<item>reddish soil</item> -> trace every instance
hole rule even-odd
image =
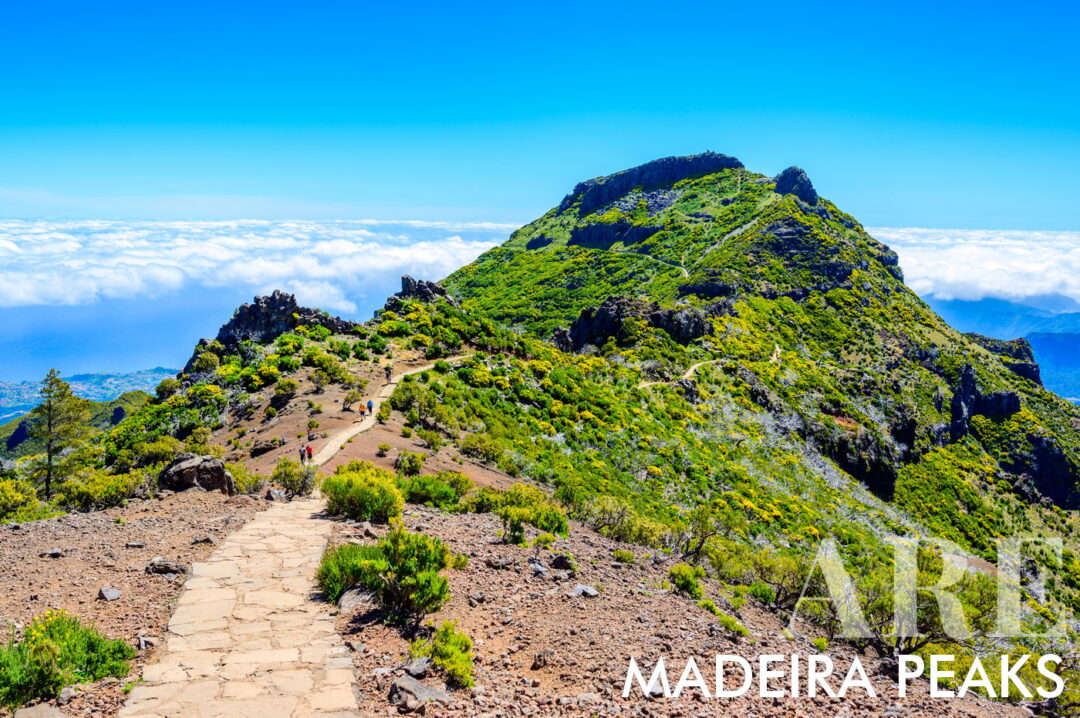
[[[91,623],[109,637],[122,639],[134,646],[138,636],[157,638],[162,637],[185,576],[172,579],[144,571],[155,556],[189,565],[206,557],[215,547],[210,543],[194,543],[209,536],[215,542],[244,525],[266,503],[246,497],[229,502],[227,497],[219,493],[187,492],[162,499],[132,502],[129,506],[92,513],[67,515],[44,521],[0,527],[0,624],[12,623],[20,627],[49,608],[63,609]],[[106,681],[79,693],[63,710],[72,715],[109,714],[124,700],[121,681]],[[121,590],[121,597],[112,602],[96,598],[103,585]],[[132,676],[136,676],[153,651],[140,651]],[[55,559],[39,555],[52,549],[61,549],[62,556]]]
[[[427,706],[426,715],[659,715],[682,716],[723,715],[768,716],[1025,716],[1027,711],[975,698],[950,700],[930,699],[926,681],[914,682],[906,699],[897,698],[895,681],[877,673],[875,658],[860,657],[879,694],[873,700],[856,688],[843,700],[823,698],[759,698],[755,687],[746,698],[703,700],[698,689],[691,689],[679,699],[644,699],[638,689],[628,700],[620,697],[631,655],[650,668],[662,654],[669,663],[668,675],[674,688],[688,657],[693,655],[710,685],[715,654],[740,654],[754,664],[759,654],[810,655],[818,652],[810,643],[814,633],[790,641],[784,638],[782,620],[751,600],[737,613],[727,602],[728,593],[715,582],[704,580],[707,595],[751,630],[747,638],[730,637],[718,624],[717,619],[689,599],[663,589],[672,559],[653,559],[642,547],[620,544],[575,523],[569,538],[558,541],[552,549],[572,552],[579,572],[570,578],[535,577],[527,562],[535,550],[504,544],[496,537],[502,525],[493,515],[452,515],[425,508],[407,507],[406,527],[440,537],[455,551],[471,555],[466,569],[448,571],[452,600],[430,619],[437,624],[451,619],[475,641],[476,688],[450,691],[455,703],[441,707]],[[354,647],[362,710],[386,715],[390,684],[403,673],[410,636],[381,624],[375,611],[362,609],[339,617],[339,628]],[[851,655],[830,650],[837,667],[831,682],[835,689],[851,664]],[[611,554],[617,547],[634,551],[638,560],[632,564],[615,563]],[[600,589],[595,598],[568,596],[578,582]],[[359,529],[340,523],[336,540],[360,540]],[[491,568],[486,559],[512,559],[509,569]],[[429,675],[423,682],[442,689],[445,685],[438,675]],[[546,667],[535,667],[537,655],[550,651]],[[543,551],[540,558],[550,568],[551,553]]]

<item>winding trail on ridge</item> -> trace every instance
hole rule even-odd
[[[359,716],[352,657],[336,629],[331,607],[321,599],[313,578],[333,527],[320,498],[310,498],[275,504],[225,539],[206,561],[194,563],[170,621],[161,652],[143,670],[142,681],[135,685],[118,715],[122,718],[290,718]],[[334,434],[313,460],[319,466],[330,460],[347,440],[375,425],[374,415]],[[389,397],[402,377],[434,368],[434,363],[404,370],[380,388],[373,401],[376,407]],[[457,361],[469,355],[448,357],[447,361]]]
[[[719,363],[725,361],[722,359],[715,359],[698,362],[692,365],[681,375],[680,379],[686,379],[690,378],[696,373],[699,368],[706,365]],[[671,384],[674,380],[658,381],[648,381],[640,382],[636,387],[640,389],[662,384],[667,385]]]
[[[329,436],[326,445],[313,456],[312,463],[316,466],[322,466],[333,458],[349,440],[359,434],[372,428],[376,423],[375,416],[384,401],[390,397],[396,387],[405,376],[420,373],[434,368],[435,363],[430,363],[421,366],[410,368],[392,376],[390,382],[383,385],[372,399],[373,403],[373,410],[364,419]],[[446,357],[443,361],[454,362],[469,358],[469,354]]]

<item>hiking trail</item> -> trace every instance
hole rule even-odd
[[[331,606],[320,598],[313,578],[333,528],[321,499],[311,498],[276,504],[227,537],[206,561],[194,563],[167,628],[164,650],[143,670],[142,681],[135,685],[118,717],[199,718],[289,718],[357,715],[352,656],[337,632]],[[332,435],[312,461],[318,466],[327,463],[350,438],[376,425],[374,415]],[[373,400],[376,410],[405,376],[434,368],[432,363],[403,371],[381,387]],[[454,362],[468,355],[447,358]]]

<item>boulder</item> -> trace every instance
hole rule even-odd
[[[187,573],[187,566],[178,562],[165,559],[162,557],[156,557],[149,562],[145,568],[145,572],[149,574],[170,575],[177,575]]]
[[[373,592],[357,588],[352,588],[343,593],[338,600],[338,605],[341,610],[345,612],[351,612],[355,610],[362,609],[369,610],[375,608],[375,598]]]
[[[114,588],[106,585],[99,588],[98,599],[108,602],[114,601],[120,598],[122,594],[120,590]]]
[[[402,299],[417,299],[424,302],[433,302],[439,299],[451,301],[447,292],[442,286],[435,282],[414,279],[409,275],[402,275],[401,280],[402,290],[393,296]]]
[[[217,458],[209,455],[200,456],[189,453],[181,453],[160,473],[158,481],[159,487],[166,490],[181,491],[196,488],[208,491],[220,491],[228,495],[236,494],[235,483],[231,474],[226,470],[224,462]]]
[[[816,205],[818,201],[818,195],[805,171],[798,167],[792,165],[775,177],[775,191],[779,194],[790,194],[810,205]]]
[[[431,660],[427,657],[420,657],[414,659],[405,665],[404,670],[408,675],[418,679],[423,678],[427,675],[431,667]]]
[[[575,597],[583,596],[587,598],[593,598],[599,596],[599,592],[595,587],[588,585],[579,583],[574,586],[568,596]]]
[[[426,685],[411,676],[406,675],[394,681],[389,692],[389,702],[394,705],[402,706],[413,700],[422,705],[430,702],[449,703],[453,700],[444,690]]]

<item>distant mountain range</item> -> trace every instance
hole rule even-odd
[[[966,332],[972,332],[1003,339],[1024,337],[1031,343],[1045,385],[1060,395],[1075,401],[1080,401],[1080,311],[1051,311],[1048,307],[1056,309],[1071,308],[1076,304],[1067,298],[1043,297],[1035,306],[991,298],[974,301],[958,300],[941,300],[926,296],[927,301],[935,311],[954,327]]]
[[[164,379],[175,375],[179,370],[160,367],[151,369],[119,374],[76,374],[64,378],[71,386],[76,395],[98,402],[105,402],[113,400],[128,392],[139,390],[151,392]],[[6,422],[28,412],[39,403],[39,393],[40,385],[36,382],[8,382],[0,381],[0,423]]]

